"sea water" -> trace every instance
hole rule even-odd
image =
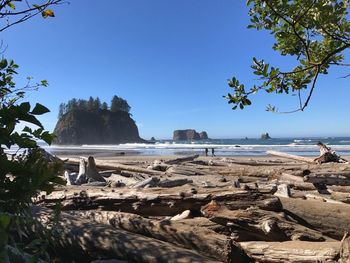
[[[266,155],[266,151],[271,150],[279,151],[291,154],[306,156],[312,156],[319,155],[319,147],[315,144],[319,141],[321,141],[329,146],[340,155],[350,155],[350,137],[312,137],[308,138],[278,138],[265,140],[261,139],[212,139],[196,141],[185,141],[159,140],[151,144],[141,143],[132,143],[113,145],[85,145],[63,146],[61,145],[43,146],[45,149],[54,154],[82,154],[80,155],[92,154],[104,156],[114,156],[123,153],[130,155],[134,154],[143,155],[173,155],[196,154],[204,155],[205,148],[209,148],[209,155],[211,155],[211,149],[213,148],[216,156],[259,156]]]

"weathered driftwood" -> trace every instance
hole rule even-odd
[[[216,224],[204,218],[187,219],[184,221],[176,221],[162,220],[162,221],[147,219],[134,214],[123,213],[111,211],[69,211],[70,214],[77,218],[87,218],[100,223],[109,224],[115,227],[123,229],[131,232],[171,243],[191,250],[195,250],[201,254],[214,258],[223,262],[237,262],[233,260],[238,255],[234,252],[240,249],[240,248],[226,236],[215,232],[209,228],[214,226]]]
[[[254,240],[267,241],[283,241],[290,240],[319,241],[332,240],[324,236],[319,232],[296,223],[288,218],[285,214],[278,213],[270,211],[265,211],[254,208],[243,210],[237,210],[233,211],[212,201],[212,202],[202,208],[202,213],[213,222],[228,227],[235,241],[250,241]]]
[[[215,199],[218,203],[223,203],[230,209],[244,209],[252,206],[256,206],[267,210],[280,211],[282,207],[278,198],[272,195],[259,193],[258,191],[248,191],[240,189],[227,188],[223,189],[207,188],[209,189],[197,188],[195,194],[191,191],[190,186],[182,186],[184,187],[168,188],[158,188],[132,189],[120,188],[116,191],[110,188],[97,189],[95,188],[72,186],[67,189],[57,190],[48,195],[37,200],[37,204],[53,208],[59,201],[63,210],[71,210],[80,209],[82,210],[99,208],[105,210],[111,210],[153,216],[172,216],[186,210],[200,210],[201,206],[206,204]]]
[[[161,180],[158,184],[159,187],[162,187],[167,188],[181,186],[189,183],[193,183],[193,181],[185,178],[181,179],[177,179],[169,180],[170,179]]]
[[[94,158],[91,156],[88,157],[88,162],[86,171],[86,175],[89,180],[91,180],[101,182],[105,182],[106,180],[98,173],[95,162]]]
[[[86,171],[86,163],[84,159],[85,158],[80,158],[79,165],[79,172],[75,182],[75,184],[80,185],[87,182]]]
[[[316,201],[312,200],[304,200],[289,198],[280,198],[284,209],[292,216],[302,224],[317,230],[328,236],[338,240],[340,240],[345,232],[350,232],[350,205],[346,204],[337,204],[325,202]]]
[[[340,256],[340,258],[339,263],[349,263],[350,261],[350,238],[348,234],[349,233],[346,233],[341,241]]]
[[[343,186],[331,185],[333,186],[328,186],[328,190],[329,189],[332,191],[346,193],[350,194],[350,186]]]
[[[333,174],[325,175],[309,174],[311,175],[304,176],[304,181],[307,182],[315,184],[335,185],[346,186],[350,186],[350,178],[342,175]]]
[[[291,159],[303,162],[310,163],[314,163],[314,159],[306,157],[305,157],[294,155],[289,154],[281,152],[271,150],[266,152],[267,154],[281,157],[289,159]]]
[[[202,170],[191,167],[179,165],[173,165],[165,171],[167,172],[165,173],[169,174],[173,174],[189,176],[202,175],[208,174],[209,173],[205,172]]]
[[[109,226],[104,224],[100,224],[87,219],[77,218],[62,212],[54,226],[53,231],[55,231],[51,236],[58,245],[76,253],[82,252],[94,257],[104,257],[116,258],[126,260],[133,262],[182,262],[186,263],[195,262],[218,262],[215,260],[204,256],[196,252],[170,244],[166,242],[136,234],[131,232]],[[39,226],[37,227],[36,232],[40,232],[41,228],[48,229],[51,227],[50,219],[53,213],[50,209],[42,209],[33,208],[33,215],[38,221]]]
[[[126,165],[118,163],[103,161],[96,160],[96,168],[102,170],[113,170],[120,173],[121,170],[139,173],[142,173],[152,175],[164,175],[164,172],[157,171],[144,168],[138,166]],[[78,163],[79,163],[77,159],[71,158],[67,163],[71,166],[78,165]]]
[[[151,177],[149,178],[148,178],[135,184],[133,187],[134,188],[140,188],[149,187],[153,187],[157,186],[160,180],[158,177]]]
[[[164,162],[164,163],[169,165],[180,164],[184,162],[187,162],[192,161],[200,156],[198,155],[190,155],[192,156],[188,156],[180,157],[175,159],[171,159]]]
[[[243,248],[247,253],[249,255],[258,262],[275,263],[285,262],[300,263],[330,262],[336,262],[339,256],[340,242],[315,242],[297,241],[275,242],[251,241],[253,242],[244,242],[240,243]]]
[[[299,190],[307,191],[311,190],[315,190],[317,189],[314,184],[306,182],[304,182],[303,177],[297,176],[290,174],[286,173],[282,173],[282,174],[278,176],[278,182],[288,184],[292,189]]]

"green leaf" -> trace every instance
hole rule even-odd
[[[41,104],[37,103],[36,104],[34,108],[31,112],[31,114],[36,115],[40,115],[50,112],[50,110]]]
[[[7,3],[7,5],[12,9],[16,9],[15,5],[11,2]]]

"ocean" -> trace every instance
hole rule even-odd
[[[350,137],[306,137],[304,138],[280,138],[264,140],[260,139],[212,139],[197,141],[183,141],[161,140],[157,141],[153,144],[149,144],[131,143],[115,145],[90,145],[60,146],[56,145],[48,146],[43,146],[45,149],[54,154],[75,155],[77,154],[86,155],[92,154],[96,156],[114,156],[123,153],[130,155],[172,155],[199,154],[203,155],[205,148],[209,148],[209,156],[213,147],[216,156],[261,156],[266,155],[266,150],[272,150],[279,151],[291,154],[306,156],[315,156],[319,155],[319,149],[316,143],[321,141],[329,146],[340,155],[350,155]]]

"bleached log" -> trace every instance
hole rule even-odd
[[[179,247],[169,243],[140,235],[106,225],[97,223],[87,219],[77,218],[62,212],[55,223],[54,231],[58,234],[45,237],[53,239],[54,243],[68,250],[72,250],[75,253],[82,253],[95,257],[105,257],[116,258],[126,260],[133,262],[157,263],[162,262],[181,262],[185,263],[196,262],[218,262],[217,260],[206,257],[194,251]],[[41,232],[41,229],[49,229],[51,224],[51,217],[54,211],[47,209],[43,209],[33,208],[33,215],[38,221],[36,232]]]
[[[149,187],[153,187],[157,186],[160,180],[158,177],[151,177],[149,178],[148,178],[140,182],[136,183],[133,187],[134,188],[143,188],[147,186]]]
[[[184,162],[187,162],[192,161],[200,156],[198,155],[190,155],[192,156],[188,156],[180,157],[175,159],[171,159],[164,162],[164,163],[169,165],[180,164]]]
[[[225,189],[210,188],[206,189],[201,188],[197,188],[196,194],[192,194],[191,186],[182,186],[184,187],[170,188],[152,188],[132,189],[121,188],[116,191],[110,188],[103,188],[83,187],[73,186],[67,189],[62,189],[55,191],[44,197],[39,197],[36,203],[51,208],[55,207],[56,203],[60,202],[62,210],[76,210],[97,209],[112,210],[150,216],[173,216],[185,210],[195,210],[199,211],[201,207],[213,200],[223,203],[231,209],[244,209],[253,206],[259,207],[266,210],[281,211],[282,206],[278,198],[272,195],[259,193],[258,191],[248,191],[240,189],[229,188]]]
[[[87,178],[91,179],[95,181],[102,182],[106,182],[106,180],[98,173],[95,162],[94,158],[91,156],[88,157],[88,162],[87,166],[86,173]]]
[[[267,154],[281,157],[289,159],[291,159],[303,162],[310,163],[314,163],[314,159],[306,157],[305,157],[294,155],[289,154],[281,152],[271,150],[266,152]]]
[[[237,210],[233,211],[224,206],[213,201],[201,209],[201,210],[205,217],[218,224],[225,226],[233,235],[234,240],[239,242],[244,241],[260,240],[261,241],[276,241],[299,240],[319,242],[332,239],[324,236],[319,232],[301,225],[293,221],[286,215],[282,213],[278,213],[271,211],[265,211],[255,208],[243,210]]]
[[[115,227],[138,234],[164,241],[192,250],[194,250],[204,255],[212,257],[223,262],[236,262],[235,254],[234,251],[240,248],[226,236],[218,233],[210,229],[216,227],[216,224],[205,218],[200,218],[186,219],[186,221],[175,221],[163,220],[161,221],[148,219],[134,214],[123,213],[111,211],[69,211],[68,213],[77,218],[87,218],[95,221],[99,223],[110,224]]]
[[[84,158],[80,158],[79,163],[79,172],[77,178],[75,182],[75,184],[80,185],[87,182],[86,173],[86,163]]]
[[[337,204],[333,203],[323,202],[312,200],[304,200],[289,198],[280,198],[283,205],[283,208],[298,220],[300,224],[305,225],[321,232],[326,235],[335,239],[340,240],[345,232],[350,232],[350,205],[346,204]]]
[[[117,172],[122,170],[127,171],[139,173],[142,173],[156,176],[157,175],[163,175],[166,173],[162,172],[148,169],[136,166],[120,164],[118,163],[106,161],[102,161],[96,160],[96,168],[102,170],[116,170]],[[68,161],[68,164],[72,166],[77,165],[78,165],[78,161],[76,159],[72,158]]]
[[[337,261],[339,256],[340,242],[315,242],[297,241],[275,242],[251,241],[253,242],[242,242],[240,243],[243,248],[247,253],[249,255],[258,262],[265,263],[278,263],[283,262],[290,263],[304,263],[327,262],[332,263]]]
[[[208,174],[202,170],[190,167],[188,167],[180,165],[172,165],[171,167],[167,169],[166,173],[169,174],[175,174],[189,176],[203,175]]]

